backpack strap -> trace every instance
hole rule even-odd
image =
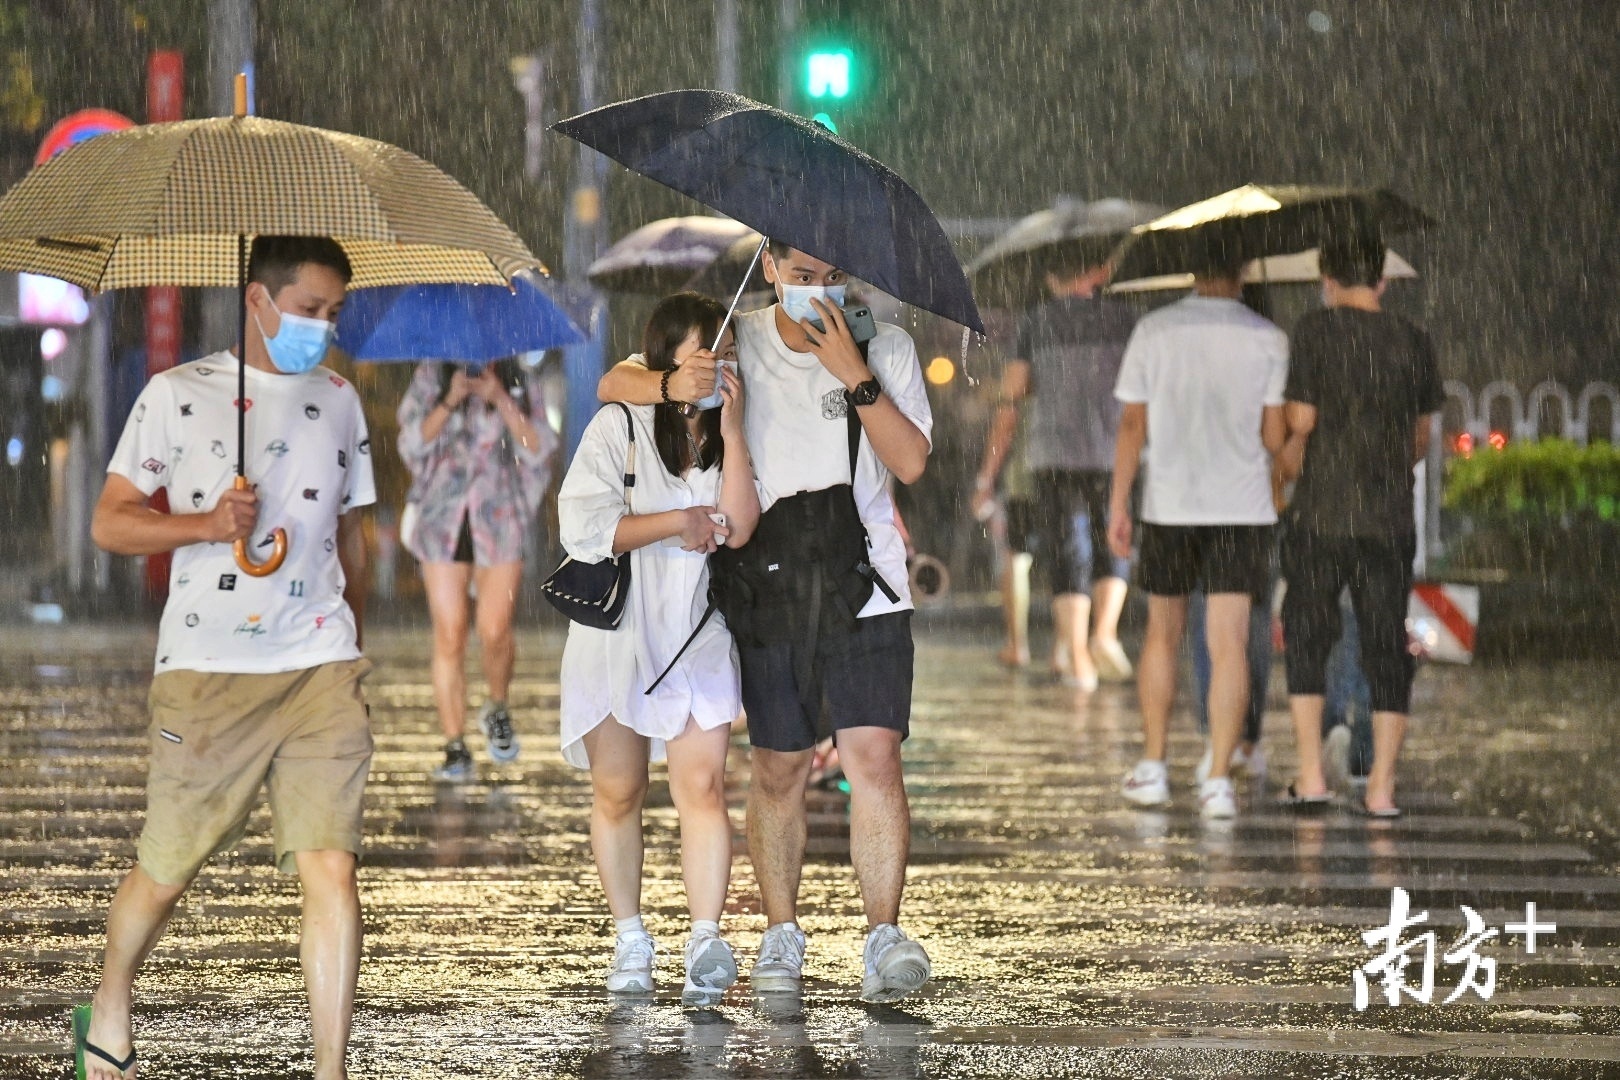
[[[859,444],[862,429],[854,404],[848,404],[846,399],[846,413],[848,433],[848,450],[850,470],[850,492],[853,500],[854,494]],[[869,578],[891,603],[899,603],[900,597],[873,566],[863,561],[856,569]],[[858,343],[863,360],[869,362],[869,340]],[[863,538],[866,548],[870,550],[870,538],[866,535],[863,524]],[[859,508],[857,503],[857,520]]]

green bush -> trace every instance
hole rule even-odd
[[[1479,448],[1470,455],[1452,457],[1446,469],[1444,505],[1484,521],[1538,519],[1548,522],[1570,523],[1583,518],[1620,526],[1620,448],[1601,441],[1582,447],[1567,439],[1549,439],[1512,443],[1501,450]]]

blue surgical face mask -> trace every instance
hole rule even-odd
[[[846,285],[826,286],[802,286],[782,284],[781,289],[781,304],[786,314],[794,320],[807,319],[819,321],[819,315],[809,302],[813,298],[821,299],[841,308],[844,304]]]
[[[274,336],[265,335],[255,313],[255,324],[259,327],[271,362],[278,371],[287,374],[299,374],[312,370],[324,357],[335,335],[335,323],[286,313],[277,308],[280,315],[280,327]]]

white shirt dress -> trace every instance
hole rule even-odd
[[[680,734],[692,719],[704,730],[730,724],[741,712],[740,674],[732,639],[719,612],[714,614],[674,668],[651,695],[643,693],[671,661],[707,607],[708,563],[705,554],[683,551],[678,540],[654,543],[631,553],[631,587],[620,627],[606,631],[571,623],[562,659],[560,679],[560,738],[564,759],[576,767],[589,768],[583,737],[609,717],[650,740],[650,761],[663,761],[666,742]],[[653,406],[628,406],[636,429],[635,481],[630,511],[625,506],[623,476],[628,444],[625,414],[618,405],[603,408],[587,427],[559,492],[560,541],[569,556],[589,563],[611,557],[617,524],[626,513],[645,514],[717,503],[721,469],[690,470],[683,478],[669,474],[653,443]]]

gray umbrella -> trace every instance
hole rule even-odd
[[[1019,309],[1040,302],[1045,296],[1044,280],[1047,273],[1085,263],[1102,262],[1130,230],[1165,213],[1161,206],[1118,198],[1107,198],[1089,202],[1064,197],[1050,208],[1026,216],[977,255],[967,268],[979,300],[988,306]]]
[[[609,291],[663,295],[680,289],[721,259],[732,269],[730,286],[734,288],[736,276],[747,267],[760,238],[755,230],[728,218],[697,215],[657,219],[623,236],[586,270],[591,281]],[[744,252],[733,264],[726,256],[734,247]]]

